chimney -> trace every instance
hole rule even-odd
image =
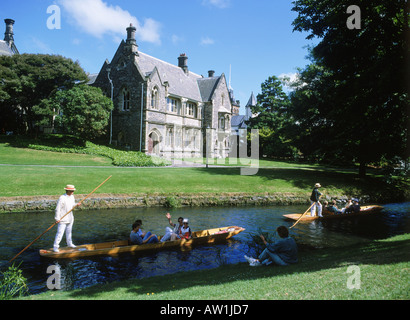
[[[6,27],[5,35],[4,40],[5,41],[7,42],[10,47],[14,41],[13,32],[13,26],[15,22],[14,20],[10,19],[5,19]]]
[[[188,68],[187,62],[188,58],[184,52],[182,55],[181,53],[179,57],[178,58],[178,66],[183,69],[186,75],[187,74],[189,73]]]
[[[208,73],[208,77],[214,77],[215,71],[213,70],[209,70]]]
[[[138,45],[137,45],[135,37],[136,27],[133,26],[131,22],[130,25],[127,29],[126,27],[127,33],[126,48],[129,50],[128,53],[138,56]]]

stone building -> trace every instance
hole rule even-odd
[[[114,105],[112,116],[112,143],[127,147],[131,150],[139,150],[145,153],[165,157],[201,157],[208,151],[210,157],[228,157],[229,149],[229,138],[231,130],[232,105],[225,75],[216,76],[214,71],[208,71],[208,76],[204,77],[189,70],[188,65],[188,56],[182,53],[178,58],[178,64],[174,65],[150,56],[140,51],[135,39],[136,28],[131,25],[127,29],[127,39],[120,44],[111,62],[106,60],[97,76],[90,83],[101,88],[108,97],[112,97]]]

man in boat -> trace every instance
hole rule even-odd
[[[268,244],[264,236],[260,234],[260,237],[266,246],[265,250],[259,255],[258,259],[251,258],[245,255],[245,259],[250,263],[250,266],[268,265],[272,263],[276,265],[284,266],[298,262],[298,252],[296,243],[293,238],[289,237],[289,233],[288,229],[284,226],[280,226],[276,230],[281,239],[272,244]]]
[[[134,222],[132,226],[132,230],[130,234],[130,239],[133,244],[137,244],[139,245],[149,243],[157,243],[158,239],[156,235],[151,233],[152,232],[147,232],[143,239],[139,233],[139,230],[141,226],[141,222]]]
[[[170,225],[171,225],[172,229],[170,227],[166,227],[166,230],[165,235],[161,238],[161,242],[164,242],[169,240],[173,241],[177,239],[180,239],[179,232],[180,234],[180,229],[183,225],[183,218],[181,217],[178,218],[178,224],[174,224],[171,220],[171,216],[170,213],[167,213],[166,216]]]
[[[312,207],[311,208],[311,216],[314,218],[316,209],[319,217],[323,217],[322,214],[322,206],[319,200],[322,193],[320,193],[318,189],[322,187],[321,186],[320,183],[316,183],[312,192],[310,199]]]
[[[327,201],[324,202],[326,211],[327,211],[331,214],[342,214],[343,212],[343,211],[338,209],[337,205],[336,200],[332,200],[332,204],[330,205],[329,206]]]
[[[75,189],[74,185],[68,185],[65,187],[66,193],[59,198],[55,211],[55,219],[58,224],[57,231],[54,242],[53,249],[54,252],[59,252],[59,246],[65,231],[66,237],[67,246],[73,248],[77,247],[72,243],[72,229],[74,221],[74,216],[72,210],[76,206],[75,202],[74,193]],[[71,211],[67,216],[66,214],[70,211]]]

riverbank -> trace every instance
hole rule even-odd
[[[347,247],[307,250],[300,250],[299,263],[285,267],[270,266],[266,267],[251,267],[246,263],[222,266],[216,269],[177,273],[172,275],[170,283],[170,275],[121,281],[70,291],[50,291],[24,298],[30,300],[193,300],[329,300],[383,300],[410,299],[410,233],[383,240],[377,240]]]
[[[283,205],[310,205],[309,198],[310,194],[282,193],[278,192],[273,194],[261,193],[222,193],[217,194],[213,193],[177,194],[115,194],[98,194],[87,199],[77,210],[112,209],[116,208],[120,209],[133,208],[153,207],[176,208],[180,207],[234,206],[260,206]],[[25,212],[35,212],[52,211],[55,209],[59,196],[22,196],[20,197],[4,197],[0,198],[0,213]],[[336,198],[346,201],[349,197],[345,195],[326,195],[327,199]],[[368,196],[361,197],[362,203],[370,203],[372,199]],[[87,195],[76,195],[77,202],[82,200]]]

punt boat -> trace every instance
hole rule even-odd
[[[331,219],[339,219],[351,217],[364,215],[371,214],[379,212],[383,209],[383,207],[378,205],[371,205],[367,206],[361,206],[361,208],[360,212],[355,213],[337,214],[332,213],[326,210],[323,210],[323,217],[315,216],[310,216],[310,212],[306,213],[300,220],[300,222],[309,222],[320,219],[320,220]],[[286,219],[295,220],[295,221],[299,219],[300,218],[302,214],[297,213],[299,214],[287,214],[282,216],[286,218]]]
[[[101,243],[80,245],[75,248],[65,247],[59,249],[59,252],[54,252],[53,249],[42,249],[38,252],[41,256],[49,258],[78,258],[90,256],[107,255],[116,255],[123,252],[142,253],[162,250],[167,249],[188,249],[196,245],[207,245],[222,242],[236,235],[245,230],[244,228],[236,226],[231,226],[192,232],[192,239],[180,239],[173,241],[169,241],[139,245],[131,244],[129,240],[114,241]]]

